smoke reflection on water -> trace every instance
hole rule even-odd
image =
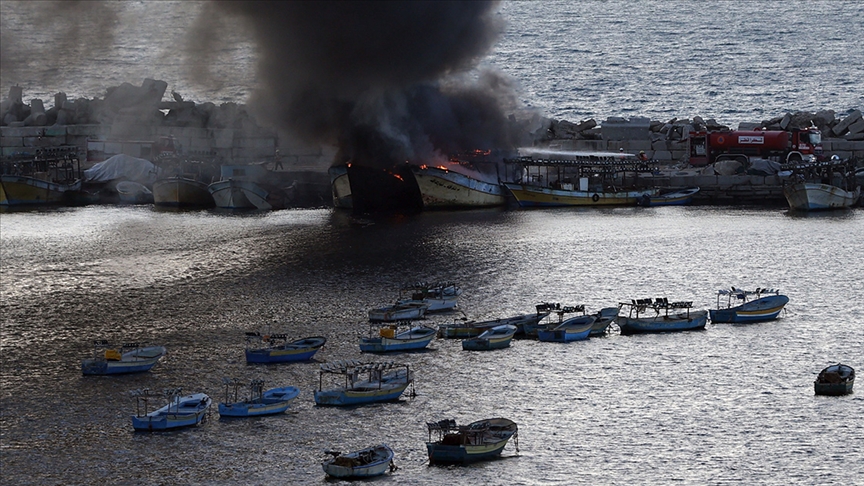
[[[282,211],[236,217],[207,211],[164,213],[145,208],[85,208],[2,214],[2,411],[0,417],[4,482],[23,484],[108,482],[255,483],[320,484],[322,449],[347,450],[386,440],[394,449],[399,470],[383,481],[423,484],[729,482],[773,484],[832,482],[852,483],[864,473],[861,446],[860,398],[823,399],[812,395],[812,380],[821,367],[837,360],[854,364],[864,353],[861,334],[848,326],[864,318],[864,304],[850,296],[860,295],[861,251],[857,238],[864,224],[860,210],[803,218],[784,211],[719,208],[631,208],[584,210],[442,212],[361,220],[328,210]],[[747,326],[711,325],[703,332],[641,336],[616,335],[565,345],[519,340],[509,349],[483,353],[463,352],[457,340],[435,340],[427,352],[386,357],[411,363],[417,371],[417,398],[351,409],[316,408],[312,399],[319,361],[361,358],[356,337],[368,331],[364,311],[393,299],[400,284],[417,279],[454,279],[465,289],[459,305],[466,317],[482,319],[527,312],[540,300],[587,304],[591,312],[624,299],[662,296],[691,300],[699,307],[713,306],[715,290],[729,286],[778,286],[793,299],[782,321]],[[147,387],[206,391],[220,402],[222,377],[263,378],[269,385],[296,385],[303,391],[285,416],[245,420],[215,419],[202,427],[164,434],[133,434],[129,420],[135,406],[127,391]],[[509,445],[504,460],[463,468],[427,468],[424,422],[448,417],[466,421],[489,416],[507,416],[520,424],[519,454]],[[163,343],[170,353],[152,372],[133,376],[81,377],[78,362],[91,353],[90,341],[98,339]],[[295,335],[327,335],[328,343],[313,362],[283,366],[246,366],[242,354],[242,332],[268,327]],[[463,314],[430,318],[429,324],[444,324]]]

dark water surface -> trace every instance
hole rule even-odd
[[[801,216],[784,210],[711,207],[449,212],[364,220],[328,210],[283,211],[239,216],[215,212],[160,212],[148,207],[89,207],[0,214],[2,301],[0,451],[3,484],[327,484],[320,466],[324,449],[352,450],[383,441],[393,446],[399,470],[375,483],[436,484],[854,484],[864,478],[864,392],[841,398],[814,397],[811,383],[821,368],[838,360],[864,371],[864,305],[862,298],[864,211],[854,210]],[[356,408],[318,408],[312,398],[319,362],[359,358],[358,337],[367,331],[366,310],[393,300],[400,284],[421,279],[453,279],[465,289],[459,305],[468,318],[492,318],[527,312],[540,300],[587,305],[592,312],[628,299],[665,296],[704,308],[715,304],[716,289],[729,287],[779,287],[792,299],[780,321],[748,325],[709,324],[705,331],[664,335],[610,336],[566,344],[515,341],[510,349],[481,353],[463,352],[458,340],[434,340],[427,352],[387,356],[415,366],[417,398]],[[214,419],[200,427],[162,434],[133,433],[130,417],[135,408],[130,389],[181,387],[188,393],[204,391],[220,402],[222,377],[263,378],[269,386],[297,386],[303,391],[286,415],[251,419]],[[512,418],[520,427],[518,454],[511,442],[501,460],[465,467],[427,467],[425,422],[449,417],[464,422],[494,416]],[[93,338],[114,341],[146,341],[167,346],[169,355],[150,372],[133,376],[82,377],[79,360],[89,356]],[[249,367],[243,360],[243,332],[268,328],[294,336],[325,335],[330,341],[311,363]],[[430,325],[449,323],[460,313],[429,318]]]

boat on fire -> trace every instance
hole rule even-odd
[[[441,209],[464,209],[503,206],[506,202],[506,191],[497,180],[487,180],[492,176],[484,176],[475,170],[452,161],[445,165],[432,166],[428,165],[413,165],[412,170],[420,191],[423,206],[424,210]]]
[[[708,315],[708,310],[692,310],[692,301],[669,302],[667,298],[648,298],[619,303],[619,310],[628,309],[627,314],[620,314],[616,320],[622,334],[673,332],[704,329],[707,323]]]
[[[304,361],[310,360],[327,342],[326,337],[318,336],[306,337],[289,342],[286,334],[267,334],[263,335],[259,332],[246,332],[246,344],[245,355],[247,363],[278,363]]]
[[[180,388],[164,390],[161,395],[151,393],[149,389],[137,390],[132,393],[136,400],[136,415],[132,416],[133,429],[140,431],[163,431],[196,425],[205,421],[213,400],[204,393],[196,393],[184,396]],[[150,402],[164,397],[168,398],[168,403],[160,408],[150,411]]]
[[[398,400],[403,393],[414,381],[414,376],[409,365],[392,362],[362,362],[355,360],[344,360],[321,364],[318,389],[314,394],[315,403],[320,406],[349,406]],[[324,377],[335,377],[339,382],[335,387],[324,389]]]
[[[220,416],[233,417],[248,417],[278,414],[286,411],[292,402],[300,393],[299,389],[292,386],[280,387],[264,390],[264,381],[259,379],[253,380],[249,383],[225,378],[223,382],[225,389],[225,400],[219,403],[218,408]],[[240,389],[248,387],[249,391],[248,398],[240,399]]]
[[[322,463],[323,471],[331,477],[348,479],[353,478],[368,478],[382,475],[389,470],[393,471],[397,469],[393,462],[394,452],[387,444],[381,444],[345,454],[338,451],[324,451],[333,456]]]
[[[513,180],[504,183],[520,207],[596,206],[635,205],[643,196],[654,197],[660,193],[657,188],[637,188],[636,183],[639,174],[652,172],[656,167],[647,162],[639,160],[634,154],[606,152],[561,152],[559,158],[536,158],[528,156],[508,161],[507,165],[521,167],[514,172]]]
[[[154,345],[149,346],[138,343],[125,343],[118,347],[111,347],[107,340],[97,340],[93,342],[94,348],[94,353],[93,357],[82,361],[81,367],[83,375],[108,375],[144,372],[152,369],[166,353],[166,349],[162,346]]]
[[[717,309],[710,309],[709,314],[711,321],[717,323],[743,323],[762,322],[776,319],[789,301],[788,297],[780,294],[779,289],[756,288],[753,292],[732,287],[729,289],[719,289],[717,295]]]
[[[427,423],[429,438],[426,444],[430,465],[447,464],[465,464],[492,459],[500,455],[508,442],[513,438],[516,443],[516,449],[518,453],[518,425],[511,420],[503,418],[491,418],[477,421],[463,426],[458,426],[455,420],[450,419]]]
[[[838,363],[827,367],[820,372],[817,378],[814,382],[815,395],[839,396],[849,394],[853,392],[855,373],[854,369],[850,366]]]
[[[506,324],[493,327],[483,332],[476,337],[469,338],[462,341],[462,346],[463,350],[486,350],[501,349],[509,347],[514,336],[517,331],[517,326],[510,324]]]
[[[411,326],[409,322],[398,322],[379,327],[377,335],[373,335],[373,328],[377,326],[374,322],[370,327],[370,336],[361,338],[360,345],[361,352],[378,353],[401,351],[414,351],[424,349],[436,336],[437,330],[427,326]]]

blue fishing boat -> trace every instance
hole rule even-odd
[[[443,464],[465,464],[483,460],[488,460],[500,455],[511,437],[515,440],[518,453],[518,427],[516,423],[508,419],[500,418],[492,418],[474,422],[466,426],[458,426],[454,420],[443,420],[426,424],[430,439],[426,442],[430,465]],[[437,440],[433,441],[433,434],[437,434]]]
[[[348,360],[321,364],[318,389],[314,394],[316,404],[324,406],[347,406],[398,400],[408,386],[413,384],[413,374],[408,365],[391,362],[375,363],[364,363],[354,360]],[[334,388],[324,389],[324,376],[337,376],[340,383]]]
[[[133,429],[140,431],[158,431],[174,429],[196,425],[206,420],[207,414],[212,403],[212,399],[204,393],[199,393],[183,396],[180,388],[163,391],[163,396],[167,397],[169,401],[167,405],[149,412],[150,401],[162,397],[150,393],[148,389],[132,392],[136,399],[136,415],[132,417]]]
[[[568,342],[588,339],[590,333],[593,325],[596,321],[596,317],[592,315],[580,315],[582,316],[571,317],[556,325],[552,325],[544,329],[538,330],[538,340],[545,342]]]
[[[733,287],[729,290],[721,289],[717,295],[717,309],[709,310],[710,319],[716,323],[744,323],[761,322],[776,319],[789,301],[788,297],[780,294],[779,290],[758,288],[754,291],[747,291]],[[725,300],[725,304],[721,301]]]
[[[397,469],[393,462],[394,454],[393,450],[386,444],[381,444],[364,449],[343,454],[337,451],[325,451],[333,456],[322,463],[323,469],[327,475],[338,478],[368,478],[382,475],[389,470],[393,471]]]
[[[852,393],[854,384],[855,374],[854,369],[850,366],[838,363],[838,364],[829,366],[822,370],[814,382],[815,395],[839,396]]]
[[[602,309],[594,315],[595,321],[591,328],[589,335],[591,337],[605,335],[608,331],[610,325],[616,321],[619,309],[616,306]]]
[[[708,315],[708,310],[692,310],[692,301],[669,302],[666,298],[648,299],[633,300],[629,303],[619,303],[619,310],[629,308],[628,315],[618,315],[617,322],[622,334],[673,332],[704,329],[707,323]]]
[[[360,347],[361,352],[381,353],[385,352],[406,351],[410,351],[424,349],[436,336],[437,330],[426,326],[422,326],[410,327],[399,332],[399,326],[406,323],[398,323],[391,325],[387,325],[379,329],[378,336],[372,336],[361,338]]]
[[[319,336],[308,337],[288,342],[286,334],[278,334],[262,335],[258,332],[247,332],[245,355],[247,363],[278,363],[302,361],[310,360],[326,343],[326,338]]]
[[[239,417],[250,417],[283,413],[289,408],[290,404],[300,393],[299,389],[292,386],[275,388],[264,391],[264,380],[254,380],[248,385],[250,390],[249,399],[239,400],[239,389],[247,385],[237,380],[222,379],[225,386],[225,401],[218,404],[218,408],[220,416]]]
[[[531,323],[525,323],[523,327],[523,335],[527,337],[537,338],[539,332],[561,324],[565,321],[564,315],[578,312],[584,315],[585,309],[585,305],[569,306],[563,306],[559,303],[541,303],[536,306],[538,314],[545,313],[547,318]]]
[[[93,358],[83,360],[81,366],[83,375],[108,375],[143,372],[151,369],[166,353],[166,349],[162,346],[145,346],[138,343],[125,343],[118,348],[111,348],[106,340],[95,340],[94,345],[94,354]]]
[[[423,318],[430,305],[422,301],[405,300],[394,304],[369,310],[368,312],[369,320],[375,322],[393,322],[397,321],[419,319]]]
[[[463,350],[485,350],[500,349],[509,347],[513,337],[517,331],[517,327],[513,325],[500,325],[487,330],[476,337],[463,340],[462,345]]]

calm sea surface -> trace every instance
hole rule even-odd
[[[743,121],[759,121],[796,111],[834,110],[841,115],[852,109],[864,109],[864,2],[798,0],[714,3],[670,1],[502,1],[498,13],[506,22],[505,32],[483,63],[512,76],[525,104],[552,118],[576,121],[593,117],[601,121],[610,116],[645,116],[655,120],[701,116],[734,126]],[[166,101],[173,90],[198,103],[244,102],[257,85],[255,70],[257,54],[250,35],[237,25],[224,25],[219,39],[210,39],[211,56],[186,55],[187,37],[204,1],[171,1],[80,2],[76,8],[88,10],[69,23],[69,11],[52,11],[39,2],[3,0],[0,6],[5,64],[0,76],[3,97],[16,82],[24,88],[25,101],[38,96],[50,108],[55,92],[65,91],[70,99],[104,97],[106,88],[128,82],[138,86],[145,77],[167,81]],[[212,73],[208,82],[200,82],[192,72]]]
[[[3,213],[0,217],[2,316],[0,395],[0,456],[3,484],[326,484],[320,465],[325,449],[351,450],[382,441],[393,446],[399,470],[378,480],[383,484],[854,484],[864,478],[864,394],[835,398],[814,396],[812,382],[820,369],[839,360],[862,370],[864,305],[862,297],[864,213],[860,209],[800,216],[784,210],[712,207],[465,211],[366,219],[331,210],[291,210],[245,215],[104,206]],[[660,335],[608,336],[567,344],[518,340],[508,350],[462,352],[459,340],[434,340],[427,352],[391,355],[385,359],[410,363],[417,372],[416,396],[393,403],[344,409],[315,407],[313,397],[321,361],[372,358],[358,352],[358,338],[367,332],[366,310],[393,300],[400,284],[423,279],[454,279],[465,289],[459,307],[468,318],[486,319],[528,312],[541,300],[587,305],[590,312],[634,298],[657,297],[693,301],[698,308],[714,306],[717,288],[778,287],[792,299],[778,321],[748,325],[710,324],[705,331]],[[269,386],[297,386],[303,391],[286,415],[251,419],[214,419],[196,428],[161,434],[133,433],[131,389],[181,387],[188,393],[203,391],[222,401],[221,378],[264,379]],[[493,416],[509,417],[519,424],[518,452],[511,442],[501,460],[465,467],[428,467],[425,422],[449,417],[465,422]],[[150,372],[131,376],[82,377],[79,360],[90,356],[93,339],[162,343],[170,354]],[[249,366],[243,360],[243,335],[248,329],[329,337],[313,363]],[[462,313],[431,317],[425,324],[446,324]]]

